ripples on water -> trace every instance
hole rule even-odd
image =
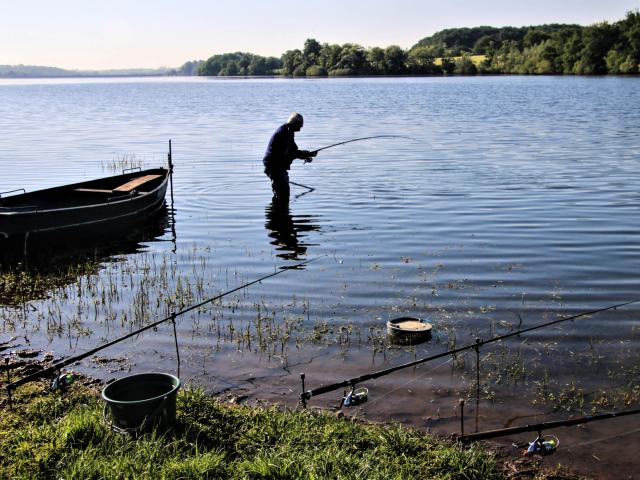
[[[124,156],[133,156],[151,168],[165,161],[167,139],[173,139],[175,168],[175,241],[170,230],[110,263],[105,258],[102,272],[80,282],[98,285],[93,290],[67,286],[75,294],[32,301],[34,311],[3,309],[4,336],[27,332],[33,346],[70,355],[167,313],[167,304],[200,300],[304,258],[328,255],[306,269],[288,272],[181,321],[182,376],[216,390],[245,389],[250,395],[295,403],[298,371],[306,371],[310,387],[405,361],[463,343],[560,316],[639,297],[639,177],[640,79],[632,78],[480,77],[464,78],[288,80],[147,79],[0,81],[2,191],[23,187],[31,190],[112,174],[108,166]],[[600,398],[602,410],[626,405],[612,394],[620,384],[638,385],[638,340],[637,305],[535,333],[483,352],[488,365],[483,393],[481,429],[501,427],[506,417],[549,412],[559,401],[540,404],[540,383],[545,370],[556,396],[587,392],[585,410]],[[383,378],[369,386],[372,398],[366,414],[449,431],[458,429],[451,413],[460,395],[475,395],[472,357],[464,364],[432,366]],[[305,115],[305,128],[296,137],[301,148],[315,148],[356,137],[386,134],[407,135],[414,140],[386,139],[355,143],[323,151],[311,165],[294,164],[290,179],[317,189],[293,199],[287,212],[274,212],[260,161],[269,135],[294,109]],[[161,330],[162,335],[148,334],[106,353],[108,357],[127,356],[132,370],[176,367],[170,330]],[[380,348],[386,318],[407,314],[432,317],[438,334],[433,342],[409,351]],[[116,283],[122,294],[102,306],[100,293]],[[520,363],[530,371],[516,382],[504,367]],[[269,337],[243,341],[241,332],[261,330]],[[579,410],[576,401],[553,418],[561,418]],[[54,327],[51,314],[76,329]],[[601,436],[616,434],[616,424],[600,432]],[[619,467],[633,469],[631,455]],[[586,441],[573,432],[574,445]],[[293,186],[294,197],[306,191]],[[123,375],[102,370],[97,375]],[[135,312],[141,302],[146,313]]]

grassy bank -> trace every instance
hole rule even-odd
[[[0,410],[0,478],[104,479],[121,478],[248,478],[332,479],[337,478],[395,479],[426,478],[461,479],[503,479],[502,467],[497,456],[478,447],[467,448],[404,428],[365,424],[323,413],[281,411],[274,407],[264,408],[223,404],[200,391],[184,390],[178,396],[178,422],[176,430],[167,435],[149,434],[136,439],[110,432],[102,422],[102,406],[97,389],[76,384],[68,394],[44,393],[44,385],[20,387],[14,396],[14,410]]]

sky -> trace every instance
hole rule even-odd
[[[73,69],[102,69],[178,67],[187,61],[206,59],[215,54],[239,51],[278,57],[287,50],[302,48],[307,38],[314,38],[322,43],[357,43],[367,47],[397,45],[406,49],[421,39],[445,28],[481,26],[522,26],[549,23],[573,23],[584,25],[605,21],[614,22],[623,18],[627,11],[640,9],[640,0],[296,0],[0,0],[0,65],[39,65]]]

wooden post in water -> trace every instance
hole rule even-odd
[[[176,323],[176,315],[177,314],[173,313],[171,315],[171,319],[173,326],[174,337],[176,353],[177,363],[177,377],[180,378],[180,358],[178,340],[177,336]]]
[[[175,254],[177,250],[176,232],[175,223],[174,195],[173,190],[173,173],[172,150],[172,142],[170,138],[169,142],[168,163],[170,186],[171,208],[170,212],[171,218],[171,225],[173,248],[173,253]]]
[[[464,406],[465,402],[464,399],[459,399],[460,411],[461,432],[461,437],[464,437]]]
[[[170,138],[169,143],[168,161],[168,165],[170,180],[170,191],[171,195],[172,207],[173,208],[173,172],[172,151],[172,142]]]

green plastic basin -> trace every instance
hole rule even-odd
[[[102,391],[102,396],[110,410],[113,427],[126,430],[147,429],[152,427],[165,428],[171,427],[175,423],[176,415],[176,396],[181,384],[180,380],[175,376],[164,373],[145,373],[125,377],[108,384]]]

